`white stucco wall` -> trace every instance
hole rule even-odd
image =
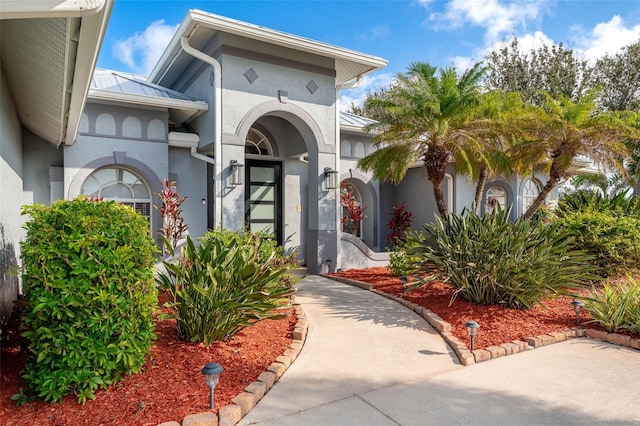
[[[0,254],[0,328],[4,324],[11,312],[13,302],[17,296],[19,283],[17,278],[10,273],[10,268],[18,263],[19,255],[19,243],[23,235],[23,230],[21,229],[24,219],[20,214],[20,210],[23,203],[23,186],[22,143],[21,126],[10,93],[9,86],[1,66],[0,67],[0,201]]]

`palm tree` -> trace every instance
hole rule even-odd
[[[521,115],[520,124],[521,132],[519,141],[513,148],[515,167],[519,170],[530,169],[539,164],[547,164],[549,178],[542,190],[522,217],[529,219],[543,203],[553,188],[570,175],[573,160],[579,156],[588,157],[597,165],[609,170],[618,170],[624,174],[624,161],[628,159],[630,152],[624,141],[634,136],[635,131],[614,113],[598,112],[595,100],[597,93],[592,91],[575,103],[563,95],[555,99],[546,94],[546,100],[541,107],[530,109],[534,112]]]
[[[382,109],[386,113],[379,115],[383,118],[380,124],[381,132],[371,141],[379,149],[360,160],[358,164],[361,169],[372,172],[376,179],[399,183],[411,166],[420,160],[424,162],[428,180],[433,184],[433,190],[439,214],[444,217],[447,213],[442,187],[447,165],[454,158],[457,165],[468,171],[477,167],[477,159],[484,157],[481,141],[464,132],[468,115],[473,107],[478,104],[480,96],[480,83],[484,70],[480,63],[476,64],[462,75],[458,76],[454,67],[442,68],[439,73],[437,68],[425,62],[415,62],[409,66],[407,72],[396,75],[396,84],[380,97],[367,99],[366,108]]]
[[[470,111],[464,123],[464,129],[460,131],[465,134],[468,140],[476,140],[481,143],[482,155],[478,156],[475,163],[467,161],[457,161],[459,172],[468,176],[476,183],[476,187],[473,205],[477,215],[480,211],[484,190],[488,179],[499,175],[507,177],[514,173],[513,166],[508,154],[513,139],[519,134],[518,123],[518,118],[527,107],[519,93],[496,91],[482,93],[478,105]],[[467,166],[466,170],[461,168]]]

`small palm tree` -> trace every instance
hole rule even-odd
[[[478,104],[481,93],[480,82],[485,69],[478,63],[459,77],[454,67],[442,69],[437,74],[438,68],[424,62],[415,62],[410,65],[407,72],[396,75],[396,84],[381,96],[368,99],[366,107],[384,111],[380,125],[381,131],[371,142],[379,149],[360,160],[358,164],[361,169],[372,172],[375,178],[398,183],[406,175],[407,169],[420,160],[424,162],[428,178],[432,185],[439,214],[444,217],[447,212],[441,185],[445,177],[447,163],[455,159],[460,168],[467,171],[477,169],[478,159],[485,156],[481,141],[464,130],[470,126],[467,120],[470,111]]]
[[[531,218],[553,189],[562,181],[571,175],[572,162],[578,156],[588,157],[596,164],[608,170],[618,170],[625,174],[624,161],[629,158],[630,152],[624,141],[633,137],[637,133],[615,114],[598,111],[595,100],[597,93],[591,92],[575,103],[563,95],[557,98],[546,95],[546,100],[540,108],[532,108],[530,113],[521,116],[520,124],[522,131],[520,140],[513,148],[515,163],[518,170],[530,169],[539,164],[547,164],[549,178],[542,190],[522,217]]]

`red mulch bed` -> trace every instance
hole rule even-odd
[[[288,349],[296,320],[294,309],[284,309],[288,317],[282,320],[264,320],[243,330],[228,342],[215,342],[208,347],[176,339],[175,320],[157,321],[156,333],[159,339],[154,342],[148,362],[139,374],[131,375],[109,389],[96,391],[96,400],[87,402],[84,406],[77,403],[77,398],[71,395],[64,398],[63,404],[50,404],[42,402],[31,402],[17,408],[10,396],[27,387],[21,376],[26,354],[20,348],[20,335],[17,331],[17,321],[12,321],[2,343],[0,381],[0,423],[7,425],[153,425],[168,421],[180,421],[187,415],[199,412],[209,411],[209,390],[200,371],[208,362],[217,362],[225,369],[215,390],[215,411],[228,404],[264,371],[274,360]]]
[[[472,304],[459,297],[449,306],[454,289],[439,282],[413,290],[405,295],[405,299],[430,310],[451,324],[453,334],[463,342],[468,343],[469,339],[464,324],[471,319],[481,324],[475,340],[475,348],[480,349],[505,343],[515,340],[525,341],[526,338],[575,327],[575,313],[569,297],[560,297],[543,300],[545,307],[537,306],[530,310],[508,309],[497,305],[485,306]],[[388,268],[377,267],[361,270],[349,270],[332,274],[341,277],[348,278],[373,284],[375,289],[397,296],[401,296],[401,283],[399,278],[393,276]],[[580,318],[581,324],[592,319],[587,313],[583,312]],[[586,327],[599,328],[593,324],[587,324]]]

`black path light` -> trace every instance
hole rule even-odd
[[[208,363],[201,371],[205,378],[205,382],[210,389],[210,409],[213,409],[214,405],[214,388],[218,384],[220,375],[223,371],[223,368],[219,364],[215,363]]]
[[[585,306],[585,304],[583,301],[574,299],[572,303],[574,307],[574,309],[576,316],[576,325],[580,324],[579,318],[580,314]]]
[[[479,327],[480,327],[478,323],[474,321],[467,321],[465,324],[466,329],[468,334],[470,338],[471,347],[471,351],[475,350],[474,349],[474,343],[475,337],[477,334]]]

